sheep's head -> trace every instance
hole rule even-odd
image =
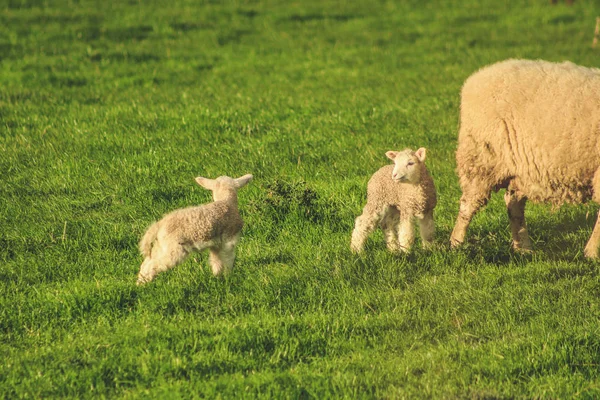
[[[238,189],[240,189],[251,181],[253,177],[250,173],[236,179],[226,176],[222,176],[215,179],[211,179],[202,177],[197,177],[196,182],[203,187],[213,192],[213,200],[216,201],[225,200],[236,195]]]
[[[392,179],[397,182],[406,183],[412,183],[414,184],[419,182],[421,178],[422,163],[423,163],[426,157],[426,148],[419,148],[416,152],[409,149],[401,151],[390,151],[386,152],[386,156],[392,160],[393,160],[395,165],[392,174]]]

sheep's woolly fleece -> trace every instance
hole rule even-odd
[[[462,90],[461,103],[461,123],[456,158],[461,187],[475,195],[494,188],[507,187],[534,202],[549,202],[556,206],[566,202],[578,203],[591,199],[600,201],[600,174],[596,173],[600,165],[600,70],[578,66],[570,62],[554,63],[544,61],[508,60],[481,69],[466,80]]]

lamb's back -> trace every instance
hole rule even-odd
[[[237,235],[241,230],[243,226],[243,222],[236,206],[223,201],[219,201],[203,205],[185,208],[174,211],[164,217],[162,222],[163,228],[167,234],[178,236],[180,243],[194,243],[218,240],[223,240]]]

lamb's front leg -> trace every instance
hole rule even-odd
[[[351,241],[351,251],[355,253],[359,253],[363,251],[365,243],[368,237],[378,226],[383,216],[383,210],[371,204],[367,203],[363,210],[363,212],[360,216],[356,218],[354,232],[353,230]]]
[[[408,252],[412,246],[415,236],[414,228],[413,223],[413,217],[401,214],[399,223],[398,228],[398,238],[400,250],[404,252]]]
[[[419,220],[420,234],[423,248],[429,248],[433,245],[434,233],[435,229],[434,227],[433,210],[424,215],[422,219]]]

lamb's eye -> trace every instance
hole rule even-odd
[[[410,166],[414,165],[414,162],[412,161],[410,161],[406,164],[409,166]]]

